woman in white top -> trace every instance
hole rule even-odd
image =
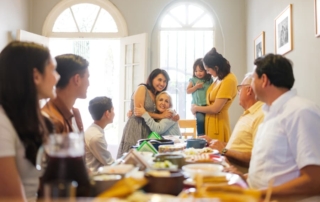
[[[55,61],[51,56],[48,48],[34,43],[14,41],[8,44],[0,53],[0,153],[0,200],[35,201],[36,199],[39,182],[40,172],[36,168],[36,156],[39,148],[52,128],[48,129],[49,123],[41,114],[39,103],[39,99],[47,98],[55,96],[54,87],[59,78],[59,76],[55,70],[56,66]]]

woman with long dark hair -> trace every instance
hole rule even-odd
[[[157,119],[168,118],[172,116],[171,112],[167,111],[161,114],[155,113],[156,108],[155,105],[155,98],[158,93],[166,90],[170,79],[166,71],[161,69],[154,69],[150,74],[145,84],[140,84],[138,88],[132,96],[130,108],[133,113],[135,107],[139,107],[143,106],[152,118]],[[127,122],[124,129],[122,138],[118,152],[117,157],[121,157],[123,153],[128,152],[132,146],[136,144],[139,139],[145,139],[151,132],[150,128],[146,124],[143,118],[132,115]]]
[[[36,158],[38,150],[47,136],[49,132],[47,121],[40,113],[39,99],[54,97],[55,95],[54,87],[59,78],[55,70],[56,66],[55,61],[51,56],[48,48],[35,43],[14,41],[10,43],[4,48],[0,54],[0,149],[0,193],[1,199],[7,198],[14,199],[18,201],[35,201],[39,183],[39,179],[41,172],[36,169]]]
[[[228,111],[229,108],[237,94],[237,80],[235,75],[230,71],[231,67],[229,61],[225,58],[213,48],[207,53],[203,59],[203,63],[206,70],[208,74],[210,74],[215,78],[216,78],[207,91],[207,106],[202,106],[192,105],[192,111],[194,114],[197,112],[205,113],[205,135],[209,136],[212,139],[216,139],[223,142],[228,142],[231,132]]]

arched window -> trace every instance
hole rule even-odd
[[[188,2],[184,3],[183,2],[174,5],[167,9],[160,20],[160,67],[167,70],[171,78],[169,85],[168,90],[172,96],[174,106],[182,119],[191,119],[193,116],[190,110],[192,96],[186,94],[186,89],[193,74],[193,63],[197,58],[201,58],[214,46],[215,28],[215,24],[212,15],[207,9],[200,5]]]
[[[120,38],[128,35],[127,26],[123,17],[116,7],[111,2],[102,0],[65,0],[56,5],[49,14],[46,19],[43,28],[43,35],[48,37],[71,38]]]
[[[89,101],[95,97],[100,96],[106,96],[112,98],[115,110],[119,112],[119,85],[113,85],[119,81],[120,44],[120,38],[128,36],[127,26],[123,17],[119,11],[110,1],[102,0],[62,0],[51,10],[46,19],[43,28],[43,35],[50,38],[49,42],[49,46],[52,56],[68,53],[72,53],[86,58],[89,62],[89,69],[90,75],[89,79],[90,85],[87,91],[87,99],[77,99],[75,105],[80,111],[85,129],[91,125],[93,120],[88,110]],[[118,134],[119,128],[119,124],[118,117],[115,117],[113,123],[108,125],[105,129],[105,134]],[[118,135],[108,136],[108,148],[115,156],[117,149],[116,145],[119,143]]]

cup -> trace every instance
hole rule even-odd
[[[60,180],[56,180],[54,181],[48,182],[44,184],[44,196],[45,202],[52,202],[59,201],[61,200],[70,202],[75,201],[76,193],[76,189],[78,185],[76,181],[68,181]]]

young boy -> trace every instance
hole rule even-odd
[[[88,168],[92,171],[97,171],[98,167],[109,165],[113,163],[114,161],[110,153],[107,149],[107,143],[105,139],[104,133],[104,129],[108,124],[113,122],[114,115],[114,110],[111,99],[107,97],[96,97],[89,102],[89,111],[94,121],[94,122],[85,132],[85,154],[86,164]]]

